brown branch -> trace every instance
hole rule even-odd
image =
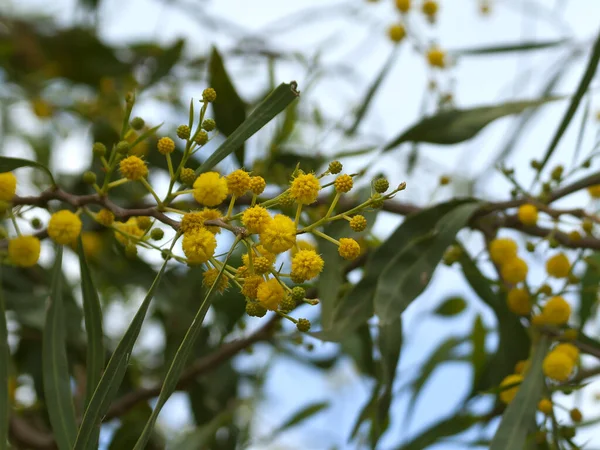
[[[12,416],[9,420],[9,433],[11,438],[18,443],[28,448],[32,448],[42,450],[53,450],[57,448],[52,434],[41,431],[31,425],[30,422],[19,416]]]

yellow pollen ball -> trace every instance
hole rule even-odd
[[[211,268],[203,272],[203,279],[202,283],[205,288],[210,289],[213,285],[217,279],[219,275],[219,270],[215,268]],[[214,290],[215,290],[221,293],[225,291],[229,286],[229,282],[228,277],[222,274],[217,284],[215,285]]]
[[[260,241],[264,248],[270,252],[276,254],[284,252],[293,247],[296,241],[296,228],[294,222],[288,217],[279,213],[266,225],[260,235]]]
[[[300,251],[303,250],[310,250],[317,251],[317,246],[314,244],[308,241],[302,240],[297,240],[296,245],[292,248],[290,252],[292,257]]]
[[[530,313],[532,308],[530,296],[526,289],[520,288],[513,288],[508,292],[507,297],[507,303],[510,311],[518,315],[526,316]]]
[[[114,214],[109,210],[107,209],[102,209],[96,214],[95,219],[98,223],[106,227],[110,227],[113,223],[115,218]]]
[[[500,400],[505,404],[509,404],[513,400],[517,393],[520,386],[520,384],[523,380],[523,376],[518,374],[512,374],[505,377],[503,381],[500,383],[500,387],[502,390],[499,394]],[[507,387],[511,385],[513,387]],[[502,388],[507,388],[503,390]]]
[[[242,222],[246,228],[250,233],[262,233],[265,229],[271,222],[273,220],[268,211],[263,207],[257,205],[246,209],[242,215]]]
[[[238,169],[227,176],[226,178],[229,192],[237,197],[243,196],[248,190],[250,186],[250,175],[245,170]]]
[[[536,206],[530,204],[526,204],[519,207],[517,215],[520,222],[527,226],[532,226],[536,224],[538,219],[538,210]]]
[[[197,211],[186,213],[182,218],[180,229],[184,234],[188,232],[203,228],[214,234],[220,233],[221,228],[217,226],[206,226],[204,221],[220,219],[222,216],[219,210],[209,208],[205,208],[201,211]]]
[[[244,278],[241,293],[246,297],[253,299],[257,299],[257,293],[259,286],[263,284],[264,280],[262,276],[258,275],[250,275]]]
[[[146,165],[142,159],[137,156],[133,155],[120,161],[119,165],[119,169],[122,175],[126,178],[130,180],[136,181],[142,179],[148,175],[148,169]]]
[[[277,310],[279,304],[283,299],[285,294],[284,289],[277,279],[273,278],[265,282],[260,284],[258,287],[256,296],[260,304],[265,308],[269,310]]]
[[[546,270],[549,275],[556,278],[564,278],[568,276],[571,270],[571,265],[569,260],[567,256],[563,253],[558,253],[547,260],[546,265]]]
[[[351,238],[340,238],[339,240],[340,244],[338,248],[338,252],[341,257],[347,260],[354,260],[359,256],[361,251],[360,246],[357,241]]]
[[[67,245],[72,243],[76,240],[80,233],[82,228],[82,223],[80,217],[68,210],[61,210],[52,215],[49,221],[47,230],[50,238],[58,244]]]
[[[144,230],[140,229],[137,220],[131,216],[126,223],[115,223],[115,229],[114,235],[117,240],[121,245],[126,246],[129,244],[134,243],[140,238],[144,235]]]
[[[337,192],[342,193],[346,193],[350,191],[352,189],[353,185],[353,180],[351,176],[347,174],[344,174],[337,177],[334,183],[335,188]]]
[[[211,207],[221,204],[226,198],[228,194],[228,184],[226,179],[222,177],[216,172],[207,172],[202,174],[194,181],[193,188],[193,196],[198,203]]]
[[[596,185],[594,185],[587,188],[589,195],[593,198],[600,198],[600,184]]]
[[[405,27],[401,24],[393,24],[395,25],[391,25],[388,29],[388,35],[391,41],[395,43],[399,43],[400,42],[404,39],[406,35],[406,31]]]
[[[323,270],[324,262],[322,258],[314,250],[300,250],[292,259],[292,275],[297,279],[301,279],[305,281],[313,279]]]
[[[554,347],[553,351],[566,353],[565,354],[570,357],[574,364],[577,364],[577,362],[579,358],[579,354],[580,354],[579,350],[575,345],[568,343],[562,343]]]
[[[557,296],[549,299],[542,309],[542,313],[545,323],[558,326],[563,325],[567,323],[571,313],[571,308],[570,306],[563,297]]]
[[[39,258],[41,246],[40,241],[36,236],[19,236],[9,240],[8,245],[8,255],[13,264],[20,267],[30,267],[35,265]]]
[[[396,7],[400,12],[404,13],[408,12],[411,6],[411,0],[396,0],[395,3],[396,3]]]
[[[201,264],[207,262],[214,254],[217,243],[214,234],[203,228],[199,228],[184,235],[182,246],[185,255],[188,260],[188,264]]]
[[[498,238],[491,241],[489,248],[490,257],[494,263],[499,264],[503,264],[517,256],[517,245],[515,241],[511,239],[507,238]]]
[[[263,177],[259,176],[254,176],[250,178],[249,189],[253,194],[258,195],[262,194],[266,186],[266,182]]]
[[[157,148],[160,153],[164,155],[172,153],[175,149],[175,144],[173,140],[171,138],[167,137],[163,137],[158,141],[157,146]]]
[[[501,268],[501,274],[503,279],[507,282],[511,284],[516,284],[525,280],[527,276],[528,270],[528,266],[526,262],[520,258],[516,257],[508,261],[503,264]]]
[[[445,52],[438,47],[433,47],[428,50],[427,55],[427,59],[429,63],[432,67],[444,68],[446,64],[445,60],[446,56]]]
[[[574,366],[573,362],[569,356],[563,352],[551,351],[544,359],[542,367],[545,376],[559,382],[563,382],[567,380],[573,371]]]
[[[545,398],[543,398],[543,399],[539,401],[537,409],[544,414],[549,415],[551,414],[553,407],[552,408],[552,403],[549,399]]]
[[[365,230],[367,226],[367,221],[365,217],[361,215],[356,215],[351,218],[351,219],[349,223],[351,229],[356,232],[361,232]]]
[[[290,189],[290,195],[297,203],[305,205],[314,203],[317,199],[320,188],[319,180],[316,178],[314,174],[300,174],[292,181]]]
[[[16,187],[17,181],[15,175],[11,172],[0,173],[0,201],[4,201],[7,202],[12,200],[15,195],[16,191]]]
[[[430,16],[430,17],[435,16],[438,11],[439,7],[437,2],[433,0],[425,0],[422,5],[422,10],[425,15]]]

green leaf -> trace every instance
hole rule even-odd
[[[65,320],[62,287],[62,264],[63,246],[57,246],[50,293],[42,342],[43,346],[42,356],[43,379],[45,400],[55,440],[60,450],[69,450],[73,448],[77,431],[75,416],[71,392],[71,382],[65,344]]]
[[[23,167],[31,167],[39,169],[47,173],[51,181],[52,185],[57,185],[49,169],[45,166],[35,161],[28,160],[19,158],[15,158],[0,156],[0,172],[7,172]]]
[[[424,222],[420,225],[429,232],[413,241],[390,239],[383,245],[394,248],[397,253],[389,262],[381,273],[376,287],[374,300],[375,312],[381,321],[385,323],[401,314],[426,288],[447,247],[454,242],[457,234],[468,222],[473,213],[479,208],[480,204],[474,201],[460,203],[452,210],[442,216],[438,222]]]
[[[576,91],[570,102],[569,106],[541,162],[541,168],[544,167],[552,155],[574,116],[583,97],[587,91],[593,79],[600,61],[600,33],[595,42],[588,64]],[[536,181],[541,173],[541,169],[537,172]]]
[[[75,450],[92,450],[96,448],[94,438],[97,429],[100,425],[101,421],[117,392],[127,369],[133,347],[141,329],[144,319],[155,291],[165,271],[169,259],[167,258],[156,276],[141,305],[111,357],[90,401],[86,407],[74,447]],[[171,249],[176,241],[174,239]]]
[[[232,133],[228,137],[202,165],[196,172],[198,174],[208,171],[230,154],[239,149],[241,145],[295,100],[299,95],[296,82],[292,81],[291,83],[282,83],[254,109],[246,120]]]
[[[8,333],[6,319],[4,300],[4,291],[0,287],[0,450],[8,450],[8,429],[10,406],[9,381],[10,353],[10,348],[8,342]]]
[[[550,345],[548,337],[542,336],[534,348],[530,368],[515,397],[506,409],[490,446],[490,450],[520,449],[525,446],[528,436],[532,431],[532,424],[535,425],[535,417],[538,402],[542,396],[544,385],[544,379],[542,371],[542,364]]]
[[[105,360],[105,354],[103,341],[104,337],[102,322],[102,312],[99,297],[88,266],[83,248],[83,244],[80,236],[78,242],[78,250],[80,265],[81,286],[87,343],[86,368],[86,384],[85,407],[89,405],[95,390],[101,378]],[[98,426],[96,430],[96,435],[92,438],[94,442],[98,442],[100,430]]]
[[[485,126],[498,119],[509,115],[521,113],[527,109],[560,99],[560,97],[549,97],[530,101],[509,102],[493,106],[487,106],[468,109],[458,109],[440,112],[434,115],[425,118],[398,136],[384,147],[384,151],[392,150],[404,142],[421,142],[444,145],[456,144],[470,139],[477,135]]]
[[[223,60],[217,49],[213,47],[209,65],[209,85],[217,91],[217,98],[212,105],[218,130],[226,136],[230,136],[246,119],[246,105],[240,97],[235,88],[230,78],[224,65]],[[244,143],[234,150],[237,159],[240,165],[244,166]]]
[[[356,113],[353,124],[345,132],[346,136],[355,134],[367,112],[373,100],[383,81],[396,61],[399,45],[394,46],[392,51],[385,63],[382,67],[377,76],[367,91],[364,97],[360,103],[360,107]]]
[[[598,289],[600,286],[600,252],[596,252],[586,258],[587,266],[585,272],[581,279],[581,283],[579,309],[579,330],[583,330],[586,323],[592,315],[592,312],[597,305],[598,293]]]
[[[517,44],[509,44],[499,45],[453,50],[449,51],[448,53],[458,57],[465,56],[471,56],[495,54],[502,53],[525,52],[533,51],[560,46],[570,41],[567,39],[558,39],[560,40],[555,40],[535,42],[524,42]]]
[[[297,425],[324,410],[329,407],[329,402],[318,402],[307,405],[296,412],[290,417],[279,427],[271,433],[270,438],[271,440],[276,436],[285,431]]]
[[[182,341],[172,361],[165,378],[155,406],[142,434],[139,438],[133,450],[144,450],[153,430],[155,423],[162,408],[170,396],[175,390],[180,377],[184,369],[197,338],[202,328],[202,324],[205,316],[210,306],[215,285],[218,284],[227,263],[233,252],[239,242],[238,238],[231,247],[221,267],[218,275],[213,284],[208,291]]]
[[[460,434],[482,420],[480,417],[467,414],[459,414],[443,419],[437,422],[432,426],[425,430],[408,442],[395,448],[397,450],[422,450],[446,437]],[[513,447],[506,447],[506,450]]]
[[[480,315],[477,315],[475,319],[471,336],[472,350],[471,357],[471,361],[473,368],[473,381],[472,385],[475,386],[478,384],[484,369],[486,361],[486,348],[485,348],[487,332]]]
[[[451,297],[447,299],[434,310],[434,314],[439,316],[446,317],[452,317],[458,315],[466,309],[466,301],[461,297]]]
[[[208,449],[218,430],[230,423],[233,419],[233,412],[229,410],[226,410],[215,416],[210,422],[205,425],[185,434],[172,445],[167,447],[170,450],[189,450]]]

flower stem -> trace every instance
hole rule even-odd
[[[156,201],[158,206],[162,206],[162,203],[160,199],[152,187],[144,177],[140,178],[140,181],[146,188],[154,198]]]
[[[340,245],[339,241],[338,241],[324,233],[321,232],[317,230],[313,230],[310,232],[317,236],[319,236],[338,246]]]

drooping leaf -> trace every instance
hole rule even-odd
[[[527,52],[562,46],[570,41],[567,39],[560,39],[558,40],[554,40],[535,42],[524,42],[516,44],[509,44],[470,48],[454,50],[449,50],[448,53],[458,57],[466,56],[491,55],[502,53]]]
[[[455,296],[448,298],[434,310],[434,314],[443,317],[451,317],[455,316],[459,314],[465,310],[467,305],[465,299],[461,297]]]
[[[208,171],[230,154],[236,151],[247,140],[295,100],[299,95],[296,82],[282,83],[253,110],[245,121],[233,132],[228,137],[202,165],[196,172],[198,174]]]
[[[310,418],[324,410],[329,407],[329,402],[316,402],[308,405],[304,407],[297,411],[290,417],[280,426],[276,430],[271,433],[270,439],[295,426]]]
[[[591,96],[588,95],[584,110],[581,120],[575,148],[572,159],[572,164],[576,164],[582,147],[583,141],[585,135],[585,131],[589,122],[589,117],[591,102]]]
[[[521,449],[525,446],[528,436],[533,430],[531,425],[535,425],[535,416],[538,402],[542,396],[544,385],[544,377],[542,371],[542,364],[551,342],[546,336],[542,336],[533,349],[533,354],[531,358],[531,365],[513,400],[506,408],[489,450]]]
[[[73,450],[93,450],[95,443],[94,438],[101,421],[117,392],[127,369],[132,350],[139,333],[154,293],[165,271],[169,258],[167,258],[156,276],[136,314],[112,355],[88,405],[85,410]]]
[[[585,71],[579,83],[577,90],[573,96],[560,124],[552,140],[541,161],[541,168],[543,168],[551,157],[574,116],[583,97],[587,91],[593,79],[600,61],[600,34],[599,34],[593,47],[592,52]],[[537,173],[536,180],[541,173],[541,169]]]
[[[66,351],[65,332],[65,317],[62,288],[62,260],[63,246],[57,246],[51,286],[42,343],[42,361],[44,392],[47,409],[55,440],[60,450],[69,450],[73,448],[77,431],[73,402],[71,393],[70,376]]]
[[[536,100],[527,101],[511,102],[493,106],[487,106],[468,109],[458,109],[440,112],[432,116],[427,117],[399,135],[384,147],[384,151],[392,150],[404,142],[421,142],[444,145],[456,144],[475,137],[485,126],[498,119],[510,115],[521,113],[527,109],[561,99],[557,97],[549,97]]]
[[[381,273],[376,288],[374,301],[375,313],[383,323],[392,320],[404,311],[423,291],[427,286],[446,249],[455,241],[457,233],[466,226],[473,213],[479,208],[480,204],[474,201],[467,202],[457,205],[454,209],[447,213],[436,223],[423,223],[422,226],[428,228],[428,233],[417,239],[407,242],[387,240],[386,244],[396,249],[396,254]]]
[[[164,48],[160,48],[155,52],[153,70],[145,86],[146,88],[159,81],[170,73],[181,58],[185,42],[183,39],[178,39],[172,46]]]
[[[53,186],[56,184],[54,179],[49,169],[45,166],[35,161],[28,160],[19,158],[15,158],[0,156],[0,172],[9,172],[16,169],[23,167],[32,167],[44,171],[49,177]]]
[[[0,450],[8,450],[8,429],[10,405],[9,380],[10,354],[10,350],[8,342],[8,333],[6,319],[4,300],[4,290],[0,288]]]
[[[598,290],[600,286],[600,253],[596,252],[585,259],[588,263],[585,272],[581,279],[581,284],[579,308],[579,329],[582,331],[586,323],[592,315],[592,313],[598,302]]]
[[[213,46],[209,64],[209,85],[217,91],[217,98],[212,105],[218,130],[226,136],[230,136],[246,119],[246,105],[237,92],[230,78],[224,65],[223,59],[217,49]],[[240,165],[244,166],[244,144],[242,143],[234,152]]]

